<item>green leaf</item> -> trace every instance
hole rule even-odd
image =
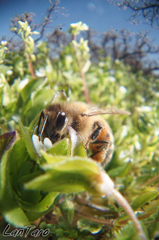
[[[9,178],[12,185],[14,189],[18,191],[18,187],[17,182],[19,176],[19,172],[22,165],[25,161],[30,160],[31,160],[26,148],[25,145],[24,141],[21,139],[14,144],[14,145],[8,158],[9,174]]]
[[[148,202],[154,199],[158,196],[158,192],[157,191],[155,192],[150,192],[144,193],[141,195],[135,198],[132,203],[131,206],[133,209],[135,211],[141,207]]]
[[[72,224],[74,213],[74,204],[70,201],[67,199],[65,199],[60,205],[60,209],[64,218],[71,224]]]
[[[128,222],[130,223],[127,225],[122,229],[118,232],[119,231],[115,231],[116,238],[119,240],[141,240],[141,238],[137,235],[136,230],[133,225],[132,222]]]
[[[39,202],[35,204],[32,202],[29,203],[29,202],[22,201],[17,195],[17,197],[19,204],[21,207],[23,209],[29,212],[29,211],[32,212],[43,212],[47,210],[48,210],[49,207],[53,204],[55,199],[58,195],[58,193],[56,192],[52,192],[50,193],[49,193]]]
[[[67,231],[70,227],[70,223],[62,216],[60,216],[58,220],[58,225],[63,229]],[[57,234],[57,229],[56,232]]]
[[[5,151],[9,149],[15,141],[16,139],[16,131],[12,131],[14,132],[9,132],[4,134],[0,136],[0,160]]]
[[[27,226],[30,224],[25,214],[21,208],[20,208],[15,199],[14,194],[9,181],[8,170],[8,157],[9,153],[7,150],[3,156],[0,165],[0,204],[1,214],[4,216],[5,220],[11,224],[16,227],[22,227]]]
[[[31,96],[32,96],[24,105],[22,111],[22,115],[23,123],[27,124],[26,125],[30,124],[31,121],[45,108],[50,104],[52,99],[53,93],[54,92],[50,89],[46,88],[42,88],[42,89],[34,91]]]
[[[80,142],[74,147],[73,152],[73,156],[87,157],[86,151],[83,144]]]
[[[117,177],[121,177],[128,176],[126,175],[130,172],[132,164],[130,160],[129,162],[123,164],[123,166],[117,167],[107,171],[107,174],[112,178]]]
[[[80,228],[80,231],[87,230],[92,233],[95,234],[96,234],[101,231],[102,227],[102,225],[94,222],[92,222],[88,220],[84,219],[80,219],[79,221],[78,219],[77,226],[79,230]]]
[[[52,210],[53,206],[53,203],[48,209],[42,212],[39,212],[27,211],[25,209],[25,213],[27,217],[30,222],[34,221],[43,216]]]
[[[97,189],[95,189],[96,178],[97,179],[98,179],[100,175],[100,169],[96,163],[92,160],[87,158],[73,157],[74,158],[62,156],[64,157],[56,157],[46,153],[43,153],[43,157],[51,164],[44,164],[42,167],[46,173],[41,176],[36,178],[29,182],[25,184],[26,189],[34,189],[46,191],[51,192],[51,191],[58,192],[64,192],[69,193],[82,191],[86,190],[90,192],[90,193],[99,194]]]
[[[23,123],[19,122],[20,131],[22,136],[22,138],[24,141],[28,152],[31,158],[36,161],[39,161],[39,157],[33,145],[32,140],[25,128],[22,124]]]
[[[46,152],[53,155],[57,155],[68,156],[70,153],[70,145],[69,140],[68,138],[64,138],[64,139],[57,143],[53,144],[53,146]]]
[[[22,89],[21,94],[23,101],[25,102],[30,98],[30,94],[37,88],[42,84],[43,84],[44,79],[43,81],[43,79],[38,79],[40,80],[30,80],[28,84]]]
[[[145,204],[152,200],[158,196],[158,192],[146,192],[148,193],[144,193],[134,199],[131,205],[132,209],[135,211],[136,211],[140,208],[144,206],[144,204]],[[122,220],[127,218],[127,214],[125,213],[121,215],[115,222],[116,224]]]

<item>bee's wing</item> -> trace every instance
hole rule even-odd
[[[91,109],[88,111],[81,114],[84,116],[92,116],[106,114],[125,114],[130,115],[131,113],[126,111],[114,108],[110,108],[112,107],[108,108],[104,108],[96,109]]]

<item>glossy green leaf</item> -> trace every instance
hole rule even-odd
[[[9,178],[14,189],[16,189],[18,192],[18,188],[17,181],[19,177],[19,172],[23,165],[22,165],[25,161],[30,160],[31,160],[26,148],[25,145],[24,141],[21,139],[15,143],[9,156],[8,159],[9,173],[8,171],[9,177]]]
[[[138,236],[134,227],[132,224],[132,222],[129,222],[129,224],[125,226],[122,230],[118,232],[119,231],[115,231],[115,234],[118,240],[131,240],[129,239],[134,240],[140,240],[142,239]]]
[[[64,218],[71,224],[72,224],[74,213],[74,204],[70,201],[67,199],[65,199],[60,205],[60,209]]]
[[[33,160],[38,161],[39,159],[39,157],[33,145],[32,140],[24,126],[23,126],[21,122],[19,122],[20,129],[22,137],[22,138],[24,141],[28,152],[30,156]]]
[[[154,199],[158,196],[158,192],[146,192],[148,193],[143,193],[139,196],[134,199],[131,205],[132,209],[135,211],[136,211],[145,204]],[[116,224],[122,220],[127,218],[127,216],[125,212],[124,214],[123,214],[117,219]]]
[[[80,219],[79,221],[78,219],[77,226],[80,230],[80,231],[87,230],[92,233],[95,234],[96,234],[101,231],[102,227],[102,225],[100,224],[98,224],[94,222],[92,222],[88,220],[84,219]]]
[[[32,211],[26,211],[25,209],[25,213],[29,221],[31,222],[36,220],[43,216],[52,210],[53,206],[53,204],[48,208],[46,208],[48,209],[42,212],[35,212],[31,210]]]
[[[100,170],[97,164],[92,160],[85,158],[76,157],[72,158],[66,157],[55,157],[49,154],[45,153],[43,153],[43,157],[51,164],[46,164],[42,166],[45,172],[46,173],[41,176],[36,178],[29,182],[25,184],[27,190],[28,189],[34,189],[46,191],[51,192],[51,191],[58,192],[67,192],[65,193],[77,192],[87,190],[92,193],[97,194],[96,190],[93,187],[93,181],[97,178],[98,178],[100,174]]]
[[[134,211],[135,211],[141,207],[146,203],[154,199],[158,196],[158,192],[157,191],[155,192],[150,192],[144,193],[140,196],[139,196],[133,200],[132,204],[131,205]]]
[[[53,144],[53,145],[47,152],[47,153],[51,154],[55,156],[57,155],[68,156],[70,153],[70,146],[69,139],[67,138],[65,138],[59,142],[55,144]]]
[[[28,84],[24,87],[21,93],[22,98],[24,102],[29,98],[32,91],[39,87],[39,85],[40,85],[42,84],[44,80],[42,79],[38,80],[30,80]]]
[[[7,150],[3,156],[0,165],[0,206],[1,212],[5,219],[5,220],[11,224],[16,227],[22,227],[27,226],[30,224],[28,220],[28,219],[23,211],[15,200],[13,191],[9,181],[8,174],[7,176],[8,170],[8,157],[9,153]]]
[[[117,167],[113,169],[112,169],[107,172],[108,174],[111,178],[117,177],[121,177],[128,176],[126,175],[130,172],[132,164],[130,160],[128,163],[124,163],[121,167]]]
[[[75,147],[73,151],[73,156],[76,156],[87,157],[86,151],[83,144],[80,142],[75,146]]]
[[[43,212],[47,210],[48,210],[49,207],[53,204],[55,199],[58,195],[58,193],[56,192],[52,192],[50,193],[49,193],[39,202],[35,204],[32,202],[29,203],[29,202],[22,201],[17,195],[17,197],[19,204],[22,208],[23,209],[29,212],[29,211],[32,212]]]

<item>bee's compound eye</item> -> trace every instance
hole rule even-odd
[[[58,130],[61,130],[64,126],[67,118],[65,112],[61,112],[61,114],[60,112],[57,118],[56,125],[56,126]]]

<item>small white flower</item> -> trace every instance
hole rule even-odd
[[[138,110],[142,112],[147,112],[151,111],[151,107],[149,106],[140,106],[142,107],[137,107],[137,111]]]
[[[134,159],[127,157],[124,161],[125,163],[130,162],[134,162]]]
[[[12,118],[14,121],[14,122],[19,123],[17,122],[21,120],[19,115],[13,115]]]
[[[29,81],[29,80],[30,79],[26,78],[22,80],[21,80],[18,86],[19,90],[22,90]]]
[[[159,136],[159,128],[157,128],[156,132],[155,130],[155,135],[158,136]]]
[[[38,77],[45,77],[46,73],[45,75],[45,72],[43,68],[39,68],[36,72],[35,70],[35,75]]]
[[[65,58],[67,62],[71,63],[73,60],[72,56],[68,55],[67,54]]]
[[[120,86],[119,89],[122,93],[126,93],[127,92],[127,88],[123,86]]]
[[[52,147],[52,141],[51,143],[50,139],[46,138],[44,139],[43,144],[40,140],[39,142],[39,137],[37,135],[33,134],[32,137],[32,141],[35,148],[38,154],[41,155],[41,150],[42,150],[46,151]]]
[[[128,127],[125,125],[123,125],[121,135],[122,138],[125,138],[128,134]]]
[[[51,71],[52,73],[52,67],[49,65],[47,65],[46,68],[46,72],[50,73]]]
[[[70,24],[71,29],[72,28],[76,28],[78,27],[83,23],[81,22],[76,22],[78,23],[74,23]]]
[[[32,137],[32,141],[34,146],[36,150],[39,155],[41,154],[40,151],[43,150],[43,145],[41,141],[39,141],[39,137],[37,135],[33,135]]]
[[[116,78],[112,76],[109,76],[108,79],[110,82],[115,82],[116,80]]]
[[[8,75],[12,75],[13,73],[14,72],[10,69],[8,70],[7,70],[6,74]]]
[[[122,150],[119,155],[119,159],[122,159],[128,156],[129,155],[129,151],[127,150]]]
[[[116,80],[116,78],[112,76],[109,76],[105,78],[105,81],[108,82],[115,82]]]
[[[81,29],[81,31],[86,31],[90,28],[85,24],[86,23],[82,24]]]
[[[135,144],[136,149],[139,151],[143,148],[142,147],[139,141],[138,140]]]
[[[115,59],[114,63],[115,61],[115,64],[119,64],[120,62],[120,60],[119,59]]]
[[[98,66],[99,64],[99,67],[104,67],[105,65],[105,63],[103,62],[99,62]]]
[[[2,104],[2,105],[7,107],[8,106],[10,102],[10,98],[8,93],[6,93],[3,95]]]
[[[7,45],[7,41],[3,41],[2,39],[1,44],[2,46],[6,46]]]
[[[70,27],[78,30],[79,31],[85,31],[89,29],[87,25],[84,23],[83,24],[80,20],[80,22],[70,24]]]

